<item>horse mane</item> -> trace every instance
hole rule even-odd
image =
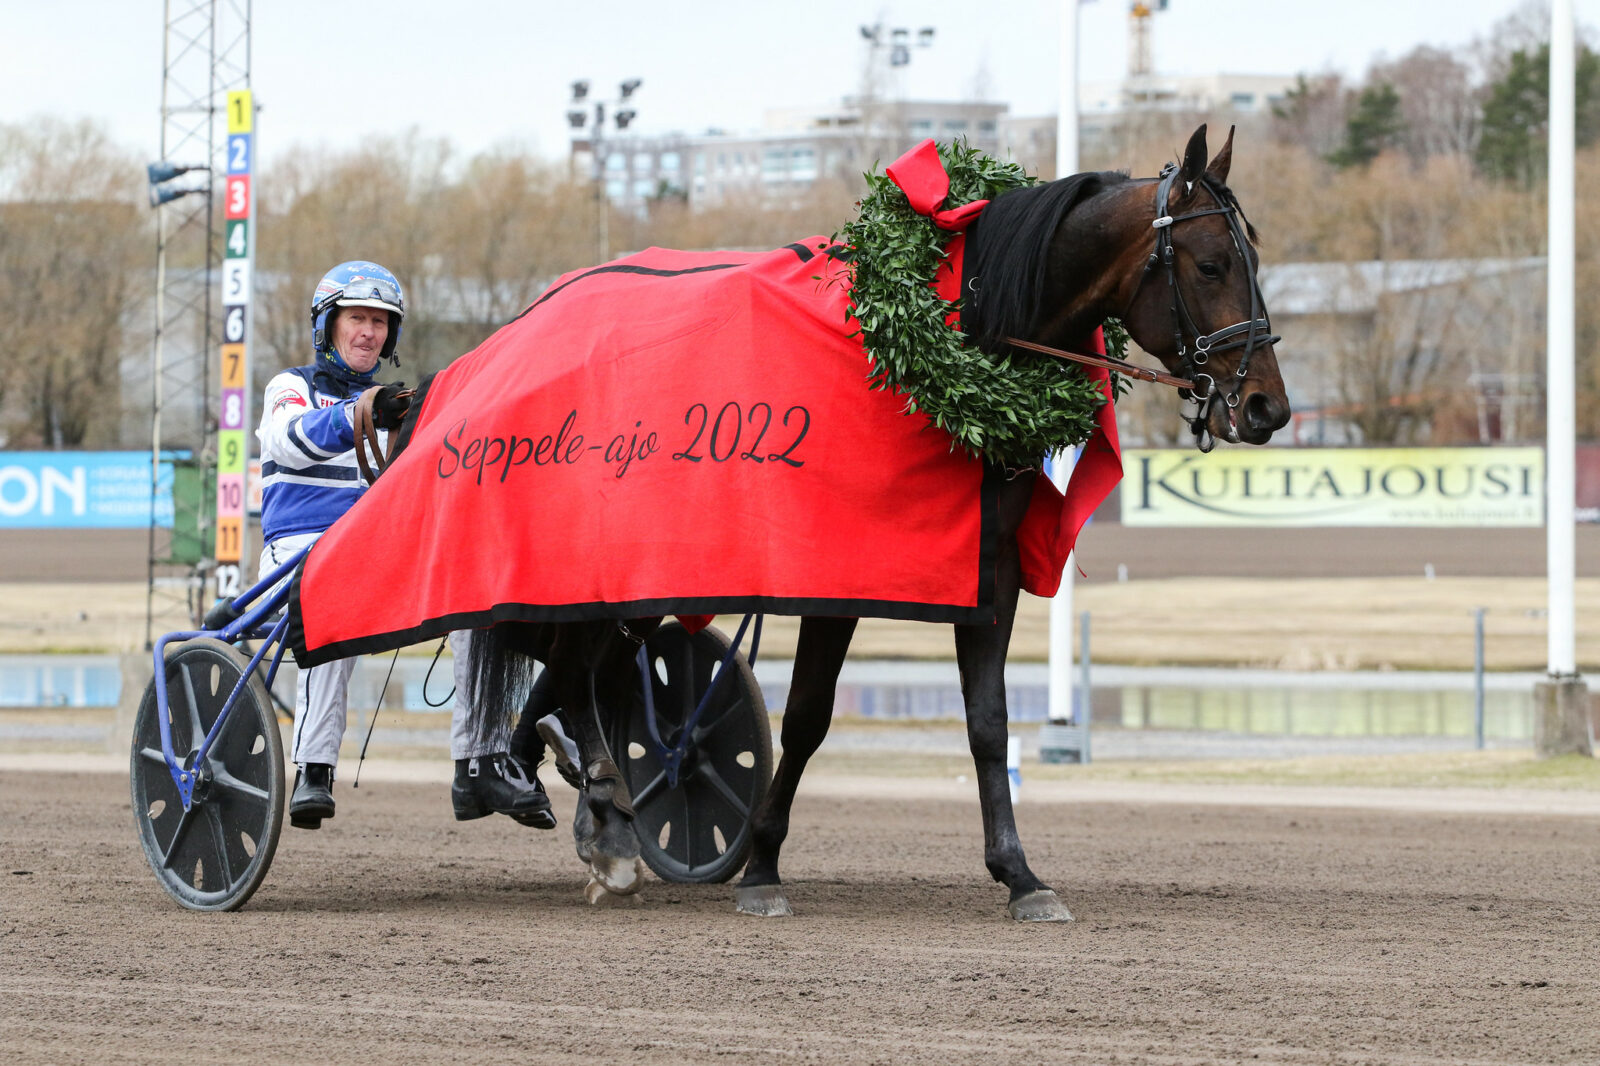
[[[1257,232],[1242,208],[1234,191],[1224,183],[1208,177],[1206,184],[1218,197],[1224,206],[1232,208],[1236,212],[1244,227],[1248,240],[1252,246],[1259,246],[1259,238]]]
[[[1013,190],[998,197],[983,210],[970,232],[965,256],[963,285],[967,298],[962,311],[962,328],[977,346],[988,351],[999,351],[1008,336],[1030,336],[1046,295],[1046,265],[1051,243],[1063,219],[1076,207],[1107,189],[1130,181],[1123,172],[1085,172],[1043,184]]]

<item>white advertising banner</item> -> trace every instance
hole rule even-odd
[[[1224,445],[1209,454],[1177,449],[1128,449],[1123,452],[1124,478],[1121,487],[1121,522],[1134,526],[1541,526],[1544,518],[1544,454],[1539,447],[1383,448],[1362,449],[1260,448]]]

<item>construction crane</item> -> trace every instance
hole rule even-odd
[[[1154,12],[1168,9],[1168,0],[1134,0],[1129,6],[1129,77],[1134,78],[1151,75],[1153,71],[1153,57],[1151,39],[1151,22]]]

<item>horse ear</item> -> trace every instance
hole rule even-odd
[[[1226,141],[1205,169],[1207,178],[1218,184],[1225,184],[1230,169],[1232,145],[1236,127],[1230,126]]]
[[[1205,172],[1207,156],[1206,132],[1207,126],[1203,122],[1191,136],[1185,150],[1183,162],[1180,169],[1180,176],[1186,184],[1186,191],[1199,181]]]

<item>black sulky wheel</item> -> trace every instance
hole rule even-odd
[[[642,698],[616,728],[612,748],[632,796],[636,813],[634,824],[645,862],[663,880],[681,883],[719,883],[727,881],[744,865],[751,848],[750,817],[765,795],[773,773],[771,732],[764,699],[747,659],[738,654],[698,722],[675,788],[668,785],[668,776],[649,736]],[[670,747],[676,743],[681,726],[706,690],[731,643],[725,634],[711,626],[692,635],[676,622],[659,627],[645,642],[661,739]]]
[[[189,811],[185,809],[163,756],[154,681],[147,686],[136,720],[131,757],[132,807],[142,849],[161,886],[183,907],[204,911],[230,911],[243,906],[268,872],[280,832],[286,783],[282,745],[272,701],[258,671],[252,673],[206,759]],[[193,756],[249,662],[230,646],[213,638],[197,638],[169,648],[166,655],[168,711],[174,753],[186,769],[193,769]]]

